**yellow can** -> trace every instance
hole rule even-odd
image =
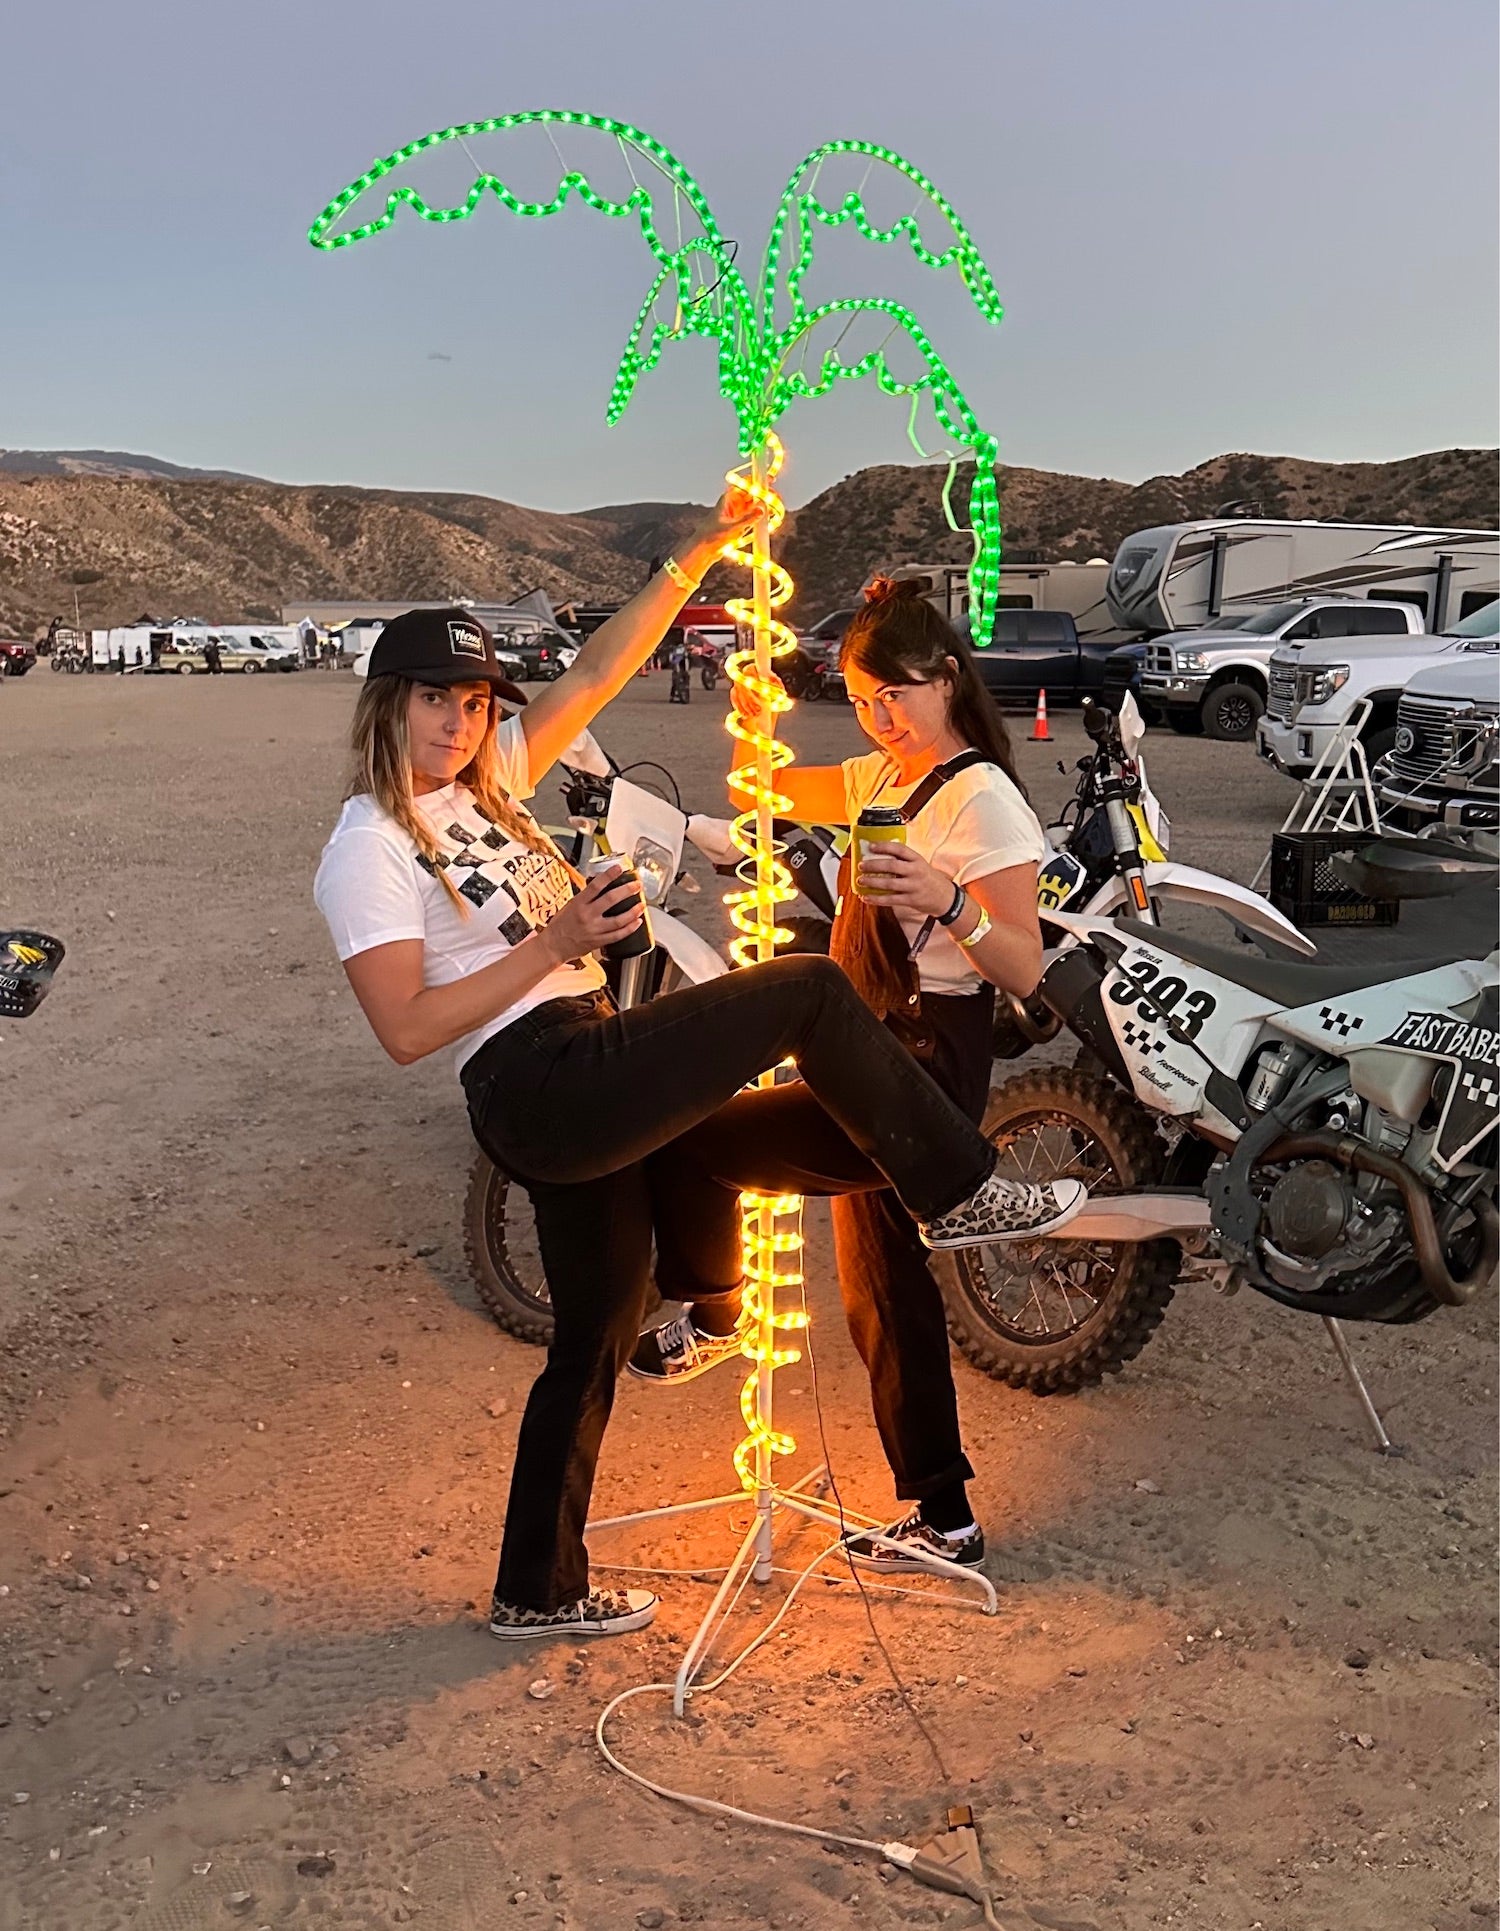
[[[857,895],[872,901],[889,896],[887,892],[860,890],[859,877],[867,846],[885,842],[906,843],[906,822],[903,814],[898,808],[871,806],[862,811],[853,830],[852,878]]]

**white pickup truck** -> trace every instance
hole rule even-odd
[[[1490,605],[1491,627],[1487,636],[1476,635],[1414,677],[1401,695],[1393,750],[1374,773],[1383,814],[1394,826],[1424,832],[1439,826],[1449,838],[1487,834],[1491,850],[1500,825],[1500,645],[1493,623],[1500,605]]]
[[[1256,726],[1259,753],[1287,775],[1300,780],[1308,776],[1330,746],[1335,733],[1366,698],[1372,707],[1359,735],[1370,767],[1390,753],[1397,742],[1399,700],[1410,678],[1449,655],[1460,652],[1470,640],[1495,636],[1500,602],[1492,601],[1442,635],[1349,637],[1342,641],[1292,642],[1277,649],[1269,662],[1267,711]]]
[[[1273,655],[1282,645],[1338,638],[1384,636],[1407,638],[1425,629],[1420,611],[1410,603],[1320,596],[1228,613],[1210,629],[1179,633],[1147,645],[1140,683],[1143,700],[1164,712],[1171,727],[1182,734],[1202,733],[1222,741],[1252,742],[1267,702],[1268,668]]]

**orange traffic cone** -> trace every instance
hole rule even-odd
[[[1033,728],[1028,740],[1032,742],[1052,742],[1048,726],[1047,701],[1044,687],[1039,692]]]

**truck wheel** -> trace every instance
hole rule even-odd
[[[1073,1392],[1117,1371],[1144,1348],[1170,1301],[1182,1260],[1179,1244],[1165,1239],[1137,1243],[1021,1241],[965,1249],[937,1258],[950,1335],[970,1361],[994,1379],[1039,1395]],[[1083,1070],[1050,1067],[1005,1081],[996,1090],[982,1129],[1000,1151],[997,1172],[1006,1177],[1033,1180],[1065,1174],[1083,1178],[1096,1194],[1133,1190],[1159,1178],[1161,1145],[1139,1103],[1108,1080]]]
[[[1226,682],[1212,690],[1204,702],[1201,715],[1204,733],[1211,739],[1230,742],[1253,742],[1257,722],[1264,710],[1264,697],[1257,688],[1247,683]]]
[[[1175,734],[1189,736],[1198,736],[1203,734],[1204,725],[1202,717],[1198,712],[1175,708],[1166,710],[1166,717],[1169,727]]]
[[[1397,730],[1395,725],[1387,725],[1369,732],[1362,741],[1367,764],[1372,768],[1394,750]]]

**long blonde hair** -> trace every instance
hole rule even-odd
[[[439,860],[441,849],[425,816],[417,809],[413,790],[408,721],[410,694],[417,680],[391,674],[367,680],[358,698],[351,729],[352,765],[344,796],[368,795],[410,836],[457,907],[466,914],[468,909]],[[564,864],[576,881],[576,876],[544,833],[510,798],[499,779],[496,734],[500,711],[491,692],[485,731],[472,758],[455,780],[469,788],[480,811],[522,846]]]

